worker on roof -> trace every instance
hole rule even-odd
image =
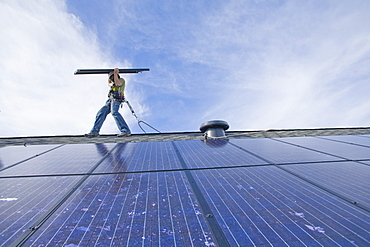
[[[94,125],[90,133],[84,135],[87,137],[95,137],[99,136],[100,130],[108,114],[111,113],[115,121],[118,128],[121,132],[118,137],[130,136],[131,132],[127,124],[122,116],[118,111],[121,103],[125,101],[124,94],[125,84],[125,80],[119,76],[119,69],[115,68],[112,72],[109,73],[108,78],[108,86],[110,86],[110,89],[106,103],[97,113]]]

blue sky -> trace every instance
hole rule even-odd
[[[189,1],[109,0],[105,1],[91,0],[46,0],[40,1],[2,0],[0,4],[0,87],[0,136],[19,136],[79,134],[87,133],[91,129],[96,113],[105,102],[108,89],[105,76],[99,75],[73,76],[75,69],[92,68],[150,68],[150,72],[124,76],[127,82],[126,95],[139,117],[163,132],[196,131],[203,122],[215,119],[226,120],[230,125],[230,130],[246,130],[370,126],[370,98],[368,94],[370,87],[370,28],[370,2],[366,0],[351,0],[275,1],[271,0]],[[125,105],[121,112],[134,133],[141,133],[134,118]],[[100,133],[113,134],[118,132],[112,117],[108,117]]]

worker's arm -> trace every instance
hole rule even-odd
[[[114,70],[114,84],[117,86],[121,86],[122,84],[122,83],[119,78],[118,76],[119,70],[120,69],[116,68]]]

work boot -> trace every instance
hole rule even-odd
[[[97,133],[91,133],[90,131],[90,133],[83,135],[86,137],[90,138],[94,137],[98,137],[100,135]]]
[[[125,131],[121,132],[121,133],[116,136],[118,137],[127,137],[131,135],[131,132],[129,131]]]

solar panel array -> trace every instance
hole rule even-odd
[[[302,137],[245,139],[230,139],[128,143],[123,143],[11,146],[0,148],[0,246],[208,246],[370,246],[370,135],[365,135],[351,136]]]

